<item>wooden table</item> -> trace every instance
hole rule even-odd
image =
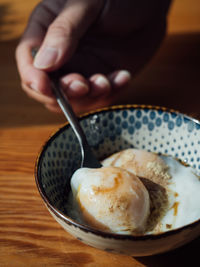
[[[53,219],[45,207],[37,190],[34,179],[34,165],[37,154],[43,143],[54,130],[65,121],[62,115],[51,114],[39,104],[25,96],[21,89],[14,59],[14,50],[31,9],[39,1],[11,0],[0,0],[0,105],[0,266],[105,266],[150,266],[154,267],[161,266],[190,266],[192,261],[197,263],[199,259],[198,249],[200,245],[200,238],[177,250],[161,255],[139,258],[108,253],[90,247],[83,244],[64,231]],[[200,119],[200,107],[199,103],[200,89],[200,29],[199,0],[192,0],[192,6],[190,0],[176,0],[172,6],[169,18],[169,33],[161,48],[150,64],[135,78],[131,90],[136,93],[128,93],[121,102],[142,103],[162,105],[188,113]]]

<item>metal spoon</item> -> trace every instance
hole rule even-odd
[[[99,162],[93,153],[87,141],[86,137],[74,112],[66,96],[63,92],[61,86],[60,88],[59,79],[59,75],[55,72],[49,73],[49,77],[51,81],[52,87],[53,92],[60,107],[71,126],[78,139],[80,145],[82,158],[81,163],[81,167],[96,168],[98,168],[102,167],[101,163]]]
[[[99,162],[93,153],[88,143],[85,135],[83,130],[80,125],[78,120],[73,110],[67,97],[63,92],[59,82],[59,76],[58,72],[50,72],[49,75],[52,87],[52,90],[60,107],[71,126],[74,132],[78,139],[80,145],[82,158],[81,161],[81,167],[95,168],[99,168],[102,167],[101,163]],[[36,55],[38,50],[38,48],[33,48],[31,52],[33,59]]]

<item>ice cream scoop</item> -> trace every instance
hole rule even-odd
[[[71,181],[71,185],[74,201],[76,202],[83,220],[90,225],[101,230],[117,233],[130,234],[143,232],[149,214],[150,204],[148,191],[138,177],[131,173],[121,168],[113,167],[101,167],[103,168],[96,169],[82,168],[77,170],[72,177]]]

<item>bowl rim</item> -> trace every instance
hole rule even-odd
[[[114,239],[121,240],[129,240],[136,241],[149,240],[153,240],[162,238],[176,234],[185,230],[186,229],[192,228],[196,226],[200,223],[200,219],[196,220],[191,223],[178,228],[169,230],[165,232],[156,233],[152,234],[140,235],[126,235],[108,232],[105,232],[77,222],[52,205],[48,199],[42,187],[40,180],[41,165],[40,164],[44,153],[50,142],[56,138],[61,132],[70,127],[69,123],[67,121],[52,133],[41,147],[37,156],[35,164],[34,172],[36,185],[39,192],[45,204],[50,210],[54,215],[69,225],[73,225],[74,227],[78,228],[87,233],[89,232],[96,235],[101,237]],[[156,111],[160,110],[164,112],[171,113],[175,113],[184,117],[196,123],[200,126],[200,121],[190,116],[173,109],[160,106],[149,105],[143,104],[124,104],[122,105],[115,105],[107,107],[99,108],[83,114],[79,117],[80,121],[92,115],[104,112],[115,110],[120,110],[132,108],[135,109],[143,109],[156,110]]]

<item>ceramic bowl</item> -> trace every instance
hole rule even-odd
[[[68,195],[70,190],[70,179],[75,170],[80,167],[81,155],[79,144],[69,124],[66,124],[50,137],[42,149],[37,160],[35,172],[37,187],[48,210],[58,223],[68,232],[81,241],[91,246],[107,251],[126,254],[136,256],[143,256],[156,254],[168,251],[176,248],[196,238],[200,233],[200,220],[194,222],[183,227],[160,234],[139,236],[124,235],[108,233],[96,230],[80,223],[69,217],[69,208],[66,204]],[[125,105],[106,108],[89,113],[79,119],[86,134],[89,143],[92,147],[97,157],[101,159],[117,151],[132,147],[165,154],[173,156],[186,162],[193,167],[199,176],[200,170],[200,123],[192,118],[175,111],[164,108],[158,107],[139,105]]]

